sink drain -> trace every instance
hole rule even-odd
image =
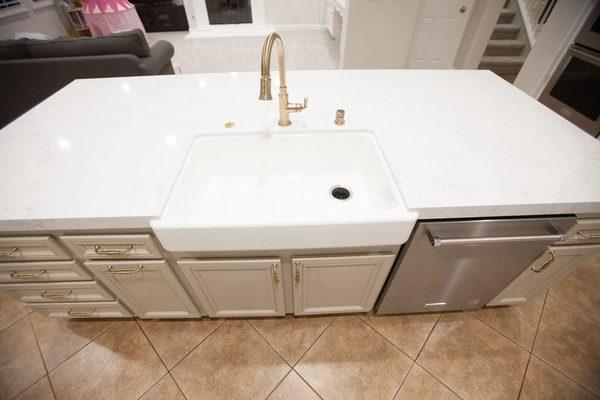
[[[342,186],[334,186],[330,191],[331,196],[339,200],[347,200],[351,197],[351,193],[350,190]]]

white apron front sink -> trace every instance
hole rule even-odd
[[[192,145],[159,219],[151,222],[156,235],[166,249],[172,251],[217,251],[331,248],[380,245],[399,245],[407,240],[416,220],[416,214],[408,211],[382,152],[373,134],[367,131],[321,131],[304,133],[279,132],[269,133],[223,134],[197,137]]]

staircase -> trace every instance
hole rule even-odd
[[[487,69],[501,76],[514,78],[518,73],[522,66],[525,60],[525,53],[528,52],[530,47],[524,30],[521,18],[517,11],[518,7],[517,0],[507,0],[497,22],[496,26],[479,65],[479,69]]]

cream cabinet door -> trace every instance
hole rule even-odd
[[[180,261],[179,264],[188,282],[199,299],[203,307],[211,317],[281,316],[285,313],[280,259],[276,258],[266,259],[247,259]]]
[[[491,306],[510,305],[523,304],[529,302],[534,296],[550,287],[554,283],[577,267],[586,256],[595,253],[600,252],[600,244],[591,244],[593,245],[559,246],[551,246],[526,269],[519,275],[503,290],[486,305]]]
[[[392,265],[394,258],[393,254],[378,255],[302,258],[292,258],[292,264],[294,295],[294,314],[299,315],[334,313],[366,312],[371,310]]]
[[[123,303],[133,311],[136,316],[143,318],[179,318],[200,317],[199,313],[183,287],[178,280],[168,263],[163,260],[137,260],[135,261],[96,262],[89,262],[85,264]]]

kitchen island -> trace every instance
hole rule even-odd
[[[150,317],[192,317],[207,313],[212,316],[275,315],[293,311],[292,286],[294,253],[282,248],[281,253],[251,252],[171,254],[154,241],[150,222],[159,218],[191,144],[198,135],[260,132],[369,131],[375,135],[409,210],[418,220],[600,214],[600,142],[488,71],[419,71],[413,70],[349,71],[289,71],[288,86],[291,98],[309,95],[309,107],[301,113],[291,115],[292,127],[277,127],[276,103],[258,101],[258,73],[236,73],[81,80],[75,81],[0,131],[0,168],[3,173],[3,187],[0,191],[0,234],[4,237],[48,237],[59,255],[24,254],[22,261],[76,260],[86,264],[80,271],[79,286],[96,276],[105,284],[88,301],[124,302],[134,315]],[[281,278],[284,285],[273,288],[273,311],[261,313],[218,312],[218,303],[207,306],[206,288],[200,285],[198,258],[239,258],[245,256],[261,258],[261,267],[275,287]],[[144,310],[151,306],[138,302],[143,290],[136,286],[132,292],[102,276],[124,276],[135,273],[144,259],[149,259],[144,271],[155,271],[166,284],[153,289],[170,288],[182,312],[171,314]],[[302,255],[384,254],[381,259],[368,259],[373,267],[368,292],[361,307],[334,309],[325,307],[322,312],[369,311],[403,240],[393,244],[312,251],[306,248]],[[190,273],[181,272],[177,265],[179,259],[191,259]],[[334,124],[336,109],[346,110],[344,126]],[[39,264],[30,269],[49,275]],[[112,236],[127,235],[123,241],[111,241]],[[5,251],[20,247],[7,242]],[[90,305],[91,313],[98,313],[99,306]],[[93,241],[93,235],[103,235],[102,240]],[[129,315],[126,309],[119,309],[122,315]]]

